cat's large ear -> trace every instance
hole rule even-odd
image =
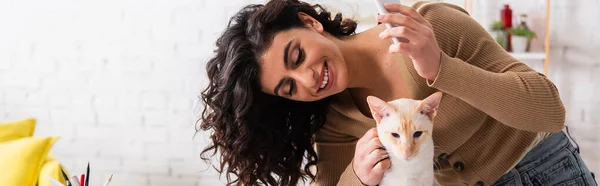
[[[442,92],[437,92],[427,97],[427,98],[421,101],[420,105],[417,107],[417,111],[425,115],[431,120],[433,120],[433,119],[437,113],[437,109],[441,100],[442,96]]]
[[[381,120],[385,117],[389,116],[391,109],[388,103],[374,96],[368,96],[367,99],[368,104],[372,115],[375,120],[376,120],[377,124],[379,124]]]

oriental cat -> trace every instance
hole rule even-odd
[[[394,185],[395,186],[432,186],[434,181],[434,145],[432,137],[433,121],[442,96],[442,92],[437,92],[422,100],[405,99],[403,98],[387,102],[373,96],[367,97],[367,101],[371,111],[372,116],[376,120],[378,136],[382,144],[390,156],[391,166],[384,174],[380,186]]]

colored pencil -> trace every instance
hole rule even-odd
[[[85,180],[85,174],[81,174],[80,181],[80,186],[84,186]]]
[[[85,182],[85,186],[89,186],[90,171],[90,164],[88,161],[87,170]]]
[[[60,168],[62,175],[65,180],[66,184],[66,186],[72,186],[71,182],[69,180],[68,176],[67,176],[62,168]]]
[[[111,174],[105,183],[104,186],[109,186],[110,181],[111,182],[113,175]]]
[[[72,185],[75,186],[80,186],[80,183],[78,177],[75,175],[73,175],[70,180]]]

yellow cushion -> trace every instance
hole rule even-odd
[[[19,139],[33,136],[33,135],[37,122],[35,118],[25,118],[25,119],[10,122],[0,123],[0,143]],[[60,168],[64,170],[67,175],[69,175],[66,169],[60,165],[60,163],[53,156],[49,151],[47,159],[45,159],[41,169],[38,186],[49,186],[51,185],[48,177],[51,177],[60,182],[66,185],[66,182],[63,177]]]
[[[36,123],[36,119],[32,118],[28,118],[18,121],[14,121],[10,122],[0,123],[0,143],[12,140],[20,139],[21,138],[30,137],[33,135]]]
[[[43,164],[47,157],[49,151],[59,137],[30,137],[1,143],[0,144],[0,167],[1,172],[0,175],[0,185],[5,186],[35,186],[39,179],[39,174]]]
[[[41,169],[39,179],[38,186],[52,186],[52,185],[49,179],[51,177],[56,180],[60,182],[64,185],[66,185],[66,181],[63,177],[61,170],[61,168],[62,168],[67,176],[69,176],[70,175],[65,168],[61,166],[60,162],[55,159],[51,154],[49,154],[44,163]]]

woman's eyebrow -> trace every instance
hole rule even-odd
[[[283,62],[284,68],[287,69],[289,68],[288,62],[288,58],[289,50],[294,39],[292,39],[285,45],[283,53],[284,53]],[[279,96],[279,90],[281,86],[282,86],[285,79],[286,78],[282,79],[281,79],[275,87],[274,90],[274,95]]]
[[[284,66],[287,70],[289,66],[288,63],[288,58],[289,50],[291,45],[294,40],[295,39],[293,39],[289,41],[284,48],[284,60],[283,58]]]

